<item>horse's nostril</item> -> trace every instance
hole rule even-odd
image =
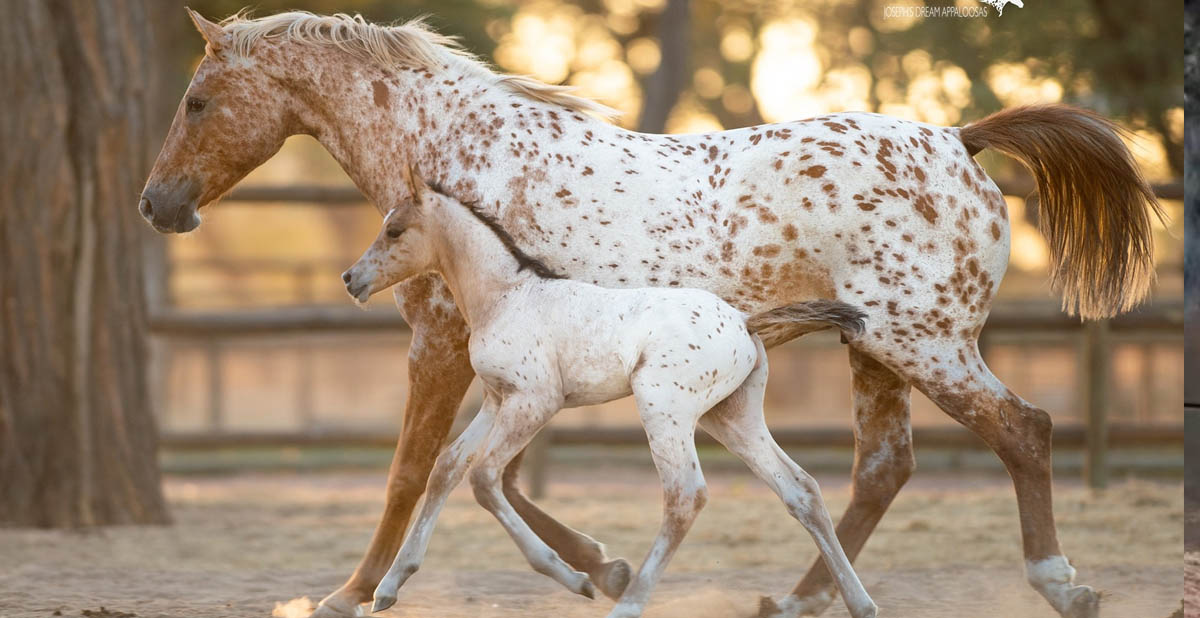
[[[349,284],[351,280],[351,275],[349,271],[347,271],[342,274],[342,279],[344,283]]]
[[[138,208],[140,213],[144,218],[149,219],[152,217],[152,206],[150,201],[145,197],[141,197]]]

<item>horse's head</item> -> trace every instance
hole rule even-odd
[[[190,16],[207,43],[206,52],[179,106],[167,137],[140,198],[139,211],[159,232],[189,232],[199,224],[197,209],[220,197],[239,180],[278,151],[287,136],[296,132],[291,95],[258,66],[257,60],[235,52],[233,39],[221,27],[189,9]]]
[[[385,217],[380,233],[368,249],[342,276],[348,292],[357,302],[363,303],[372,295],[410,277],[433,269],[435,262],[434,249],[426,222],[429,212],[437,206],[436,201],[453,199],[429,188],[413,168],[405,166],[404,175],[412,201],[392,209]]]

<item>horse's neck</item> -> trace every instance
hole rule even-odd
[[[492,230],[468,211],[466,207],[448,200],[438,200],[428,215],[431,225],[430,231],[435,237],[435,267],[442,274],[469,326],[476,329],[479,320],[500,304],[506,292],[529,281],[536,276],[528,270],[520,270],[518,262]]]
[[[569,123],[586,123],[598,136],[621,130],[578,112],[521,97],[483,76],[453,64],[432,77],[410,71],[389,71],[368,65],[321,80],[310,95],[320,101],[308,130],[320,141],[380,212],[386,212],[410,197],[399,172],[403,165],[416,164],[421,174],[461,200],[478,200],[487,211],[496,211],[496,201],[488,192],[489,188],[506,186],[521,171],[500,161],[506,154],[500,146],[514,136],[525,144],[546,144],[562,137],[557,131]],[[475,156],[476,166],[468,161]]]

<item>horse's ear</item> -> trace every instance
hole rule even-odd
[[[225,48],[228,42],[228,36],[222,28],[217,24],[208,20],[197,12],[189,8],[185,8],[194,25],[208,44],[209,50],[212,54],[217,55]]]
[[[403,174],[406,184],[414,201],[419,204],[423,201],[423,194],[426,186],[415,166],[411,164],[404,166]]]

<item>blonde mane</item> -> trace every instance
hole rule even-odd
[[[428,26],[421,17],[396,25],[386,26],[369,23],[359,15],[338,14],[325,16],[302,11],[291,11],[259,18],[250,18],[240,12],[223,20],[220,25],[231,38],[233,53],[243,56],[248,55],[260,40],[274,38],[308,44],[330,45],[355,56],[388,67],[420,68],[433,73],[440,71],[445,64],[452,62],[476,76],[484,77],[525,98],[561,106],[574,111],[587,112],[608,118],[618,115],[617,111],[592,100],[571,94],[573,87],[546,84],[528,76],[504,75],[495,73],[473,54],[463,49],[455,38],[438,33]]]

